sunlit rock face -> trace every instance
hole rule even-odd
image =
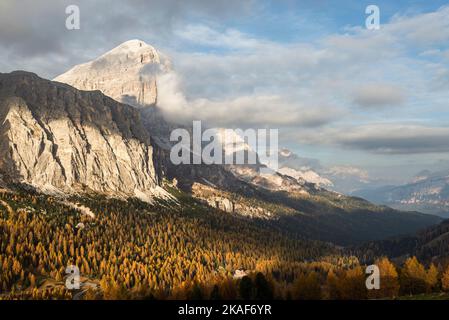
[[[92,61],[78,65],[53,80],[66,83],[80,90],[100,90],[106,95],[120,102],[128,104],[136,107],[145,107],[154,105],[157,101],[157,75],[170,70],[170,62],[164,55],[151,46],[140,40],[129,40]]]
[[[24,72],[14,72],[9,74],[0,74],[0,173],[3,180],[13,183],[26,183],[41,190],[67,193],[92,191],[113,196],[134,196],[150,199],[158,185],[158,180],[153,161],[153,149],[150,143],[150,137],[141,123],[139,112],[134,108],[120,103],[96,91],[92,92],[79,91],[67,85],[42,79],[33,74]]]

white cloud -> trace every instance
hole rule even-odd
[[[300,104],[287,101],[278,96],[260,95],[252,95],[240,96],[216,101],[204,98],[192,99],[187,99],[181,88],[178,75],[173,72],[164,75],[158,78],[158,104],[170,121],[181,123],[191,122],[193,120],[202,120],[207,122],[211,126],[244,127],[293,126],[314,127],[324,125],[334,118],[336,110],[332,108],[324,106],[305,106]]]
[[[402,39],[408,42],[414,46],[428,46],[444,44],[449,42],[449,6],[444,6],[436,11],[412,16],[396,15],[386,27],[387,31],[395,35],[397,39]]]
[[[329,128],[316,134],[300,135],[299,138],[309,143],[317,143],[327,145],[332,145],[352,149],[368,151],[372,153],[393,155],[402,154],[441,153],[449,153],[449,128],[445,127],[434,127],[417,124],[385,123],[383,124],[369,124],[356,126],[349,128]]]
[[[205,25],[200,24],[192,25],[190,24],[174,31],[176,36],[186,41],[206,46],[226,48],[230,49],[234,48],[238,49],[253,48],[260,45],[261,42],[235,29],[227,29],[222,32],[220,32]]]
[[[357,105],[370,108],[374,107],[397,106],[403,104],[405,99],[405,95],[400,87],[383,84],[367,84],[356,89],[354,95],[354,101]]]

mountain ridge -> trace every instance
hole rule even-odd
[[[0,162],[3,180],[15,183],[26,183],[41,189],[66,192],[89,190],[121,196],[140,195],[144,194],[149,197],[158,185],[158,177],[154,168],[152,157],[153,151],[148,134],[140,122],[140,114],[131,107],[120,103],[98,91],[79,91],[69,85],[52,82],[41,78],[34,74],[21,71],[8,74],[0,74],[0,120],[2,137],[1,146],[2,154]]]
[[[445,172],[440,172],[431,174],[427,176],[420,176],[412,181],[403,185],[394,186],[387,186],[371,189],[363,189],[354,193],[354,195],[364,197],[376,203],[388,205],[398,209],[411,210],[417,210],[425,213],[437,215],[447,218],[449,217],[449,173]]]

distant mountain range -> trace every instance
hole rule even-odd
[[[318,160],[301,157],[286,148],[279,152],[279,172],[317,185],[321,187],[345,194],[363,198],[381,205],[386,205],[399,210],[410,211],[418,211],[428,214],[437,215],[445,218],[449,218],[449,171],[444,171],[432,172],[428,170],[424,170],[420,172],[408,183],[401,185],[385,185],[385,181],[373,179],[365,170],[356,167],[344,166],[324,167]]]
[[[384,204],[402,210],[414,210],[426,213],[433,214],[448,218],[449,216],[449,172],[431,172],[426,170],[421,172],[409,183],[397,186],[386,186],[379,188],[373,188],[358,190],[352,194],[362,197],[379,204]]]
[[[365,188],[368,186],[376,186],[381,185],[381,182],[374,179],[369,176],[368,172],[360,168],[351,166],[336,166],[328,167],[324,166],[316,159],[302,157],[287,149],[282,149],[279,153],[279,162],[280,172],[299,178],[303,179],[308,182],[316,184],[321,187],[345,194],[350,194],[357,190]]]

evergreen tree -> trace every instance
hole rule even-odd
[[[273,290],[269,283],[265,277],[261,272],[260,272],[256,274],[255,283],[255,298],[259,300],[269,300],[273,299]]]
[[[200,286],[196,283],[193,286],[191,291],[188,297],[189,300],[203,300],[203,294]]]
[[[253,298],[253,289],[254,289],[252,280],[251,279],[249,276],[244,276],[240,281],[239,288],[239,292],[241,299],[245,300],[249,300]]]
[[[210,300],[220,300],[222,299],[220,294],[218,285],[216,284],[215,284],[211,292],[210,296]]]

